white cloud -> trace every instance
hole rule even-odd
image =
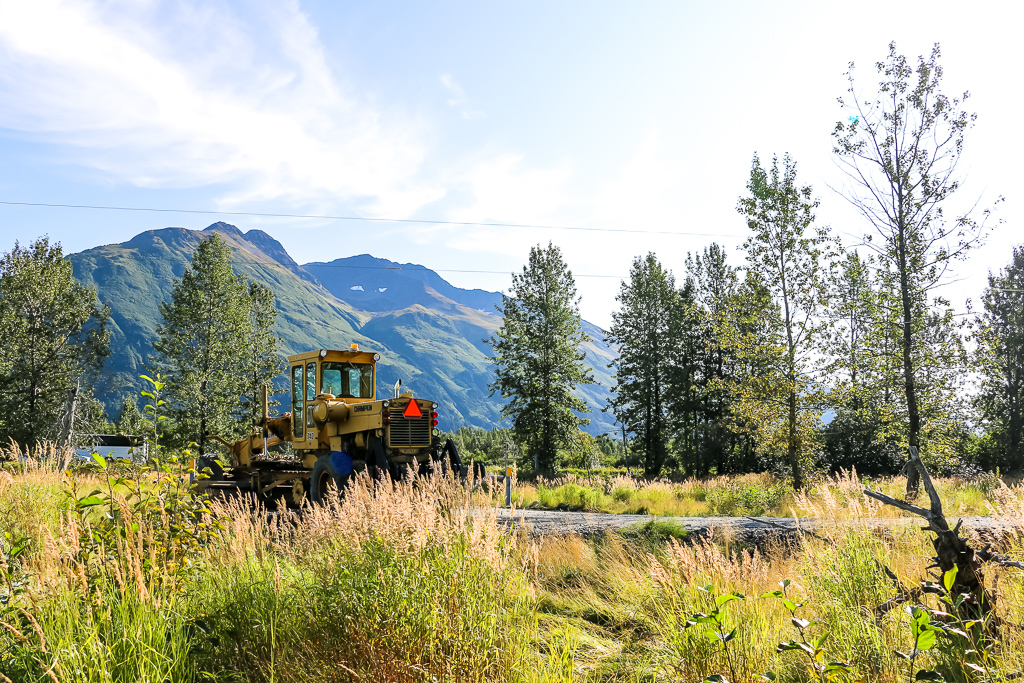
[[[316,31],[294,2],[255,4],[256,14],[244,20],[219,3],[175,4],[172,17],[151,2],[91,3],[84,0],[0,1],[0,126],[58,145],[68,161],[104,171],[113,179],[145,187],[194,187],[221,183],[231,189],[222,202],[229,207],[252,199],[280,199],[301,204],[327,197],[358,202],[371,215],[405,215],[445,194],[442,187],[417,177],[427,151],[425,126],[413,118],[386,111],[345,84],[329,67]]]
[[[596,212],[606,224],[654,230],[669,230],[671,224],[677,222],[684,208],[678,204],[690,172],[683,158],[665,155],[665,142],[658,128],[649,128],[632,157],[619,167],[617,174],[606,183],[594,199]]]
[[[446,103],[451,107],[458,108],[461,117],[467,120],[474,120],[483,118],[487,115],[482,111],[465,106],[469,101],[463,89],[454,79],[450,74],[441,74],[440,80],[445,89],[449,91],[449,97]]]
[[[471,200],[448,211],[449,220],[469,222],[494,222],[539,225],[564,225],[568,224],[560,215],[565,208],[573,203],[566,186],[574,174],[574,165],[566,160],[549,168],[530,167],[521,155],[506,153],[479,163],[453,183],[453,195],[461,193]],[[520,254],[525,246],[549,239],[551,233],[525,228],[493,228],[479,227],[470,232],[459,230],[456,236],[448,241],[450,247],[465,250],[477,250],[508,254]]]
[[[434,147],[438,133],[431,125],[354,86],[330,63],[314,26],[292,0],[264,0],[244,5],[245,17],[218,0],[184,0],[169,6],[144,0],[98,3],[81,0],[0,0],[0,126],[49,145],[55,160],[101,171],[111,180],[149,188],[219,187],[222,208],[255,208],[259,202],[294,205],[312,213],[331,213],[344,201],[367,216],[409,218],[428,205],[434,216],[456,221],[653,229],[672,229],[668,221],[679,214],[680,165],[671,163],[656,132],[648,136],[612,179],[582,187],[578,165],[571,157],[540,164],[514,147],[495,145],[463,153]],[[387,250],[415,244],[415,258],[431,266],[458,253],[485,268],[520,266],[531,246],[551,240],[562,246],[575,273],[624,273],[640,248],[634,235],[509,228],[470,228],[437,225],[404,229],[402,242],[387,242]],[[452,74],[442,74],[438,80],[451,110],[466,119],[483,116]],[[581,291],[618,286],[614,280],[580,280]],[[463,285],[499,289],[505,281],[492,278]],[[304,244],[294,243],[297,257],[320,260],[323,253],[303,253]],[[679,247],[678,240],[665,240],[666,250]],[[465,260],[447,265],[465,268]]]

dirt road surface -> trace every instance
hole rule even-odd
[[[575,534],[591,537],[652,521],[671,521],[688,530],[690,538],[706,536],[710,534],[760,546],[770,539],[779,540],[795,540],[801,529],[814,532],[820,529],[821,522],[807,518],[798,522],[792,518],[759,517],[761,521],[740,517],[660,517],[641,515],[546,511],[529,509],[509,511],[501,509],[498,518],[505,521],[511,520],[514,527],[526,529],[533,536]],[[964,528],[977,533],[983,538],[998,538],[1014,530],[1024,529],[1024,519],[1018,524],[1010,524],[985,517],[964,517]],[[873,528],[895,528],[911,524],[921,525],[923,520],[909,516],[905,518],[870,518],[842,522],[853,525],[863,525]],[[949,516],[950,523],[955,525],[957,518]]]

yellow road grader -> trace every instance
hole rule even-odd
[[[262,418],[247,437],[231,442],[215,436],[209,437],[226,445],[230,453],[230,465],[224,468],[213,456],[205,456],[196,463],[199,470],[209,469],[210,477],[198,481],[200,489],[249,491],[265,503],[283,495],[289,506],[300,506],[307,498],[315,504],[322,503],[352,477],[362,472],[376,478],[386,475],[398,479],[411,474],[426,475],[450,470],[460,475],[466,474],[453,440],[440,444],[436,402],[415,397],[409,392],[402,393],[400,380],[391,396],[379,400],[376,390],[376,365],[379,354],[359,350],[355,343],[350,349],[312,351],[288,357],[292,411],[277,417],[269,417],[267,391],[264,387]],[[294,458],[275,457],[269,449],[287,442],[293,444]]]

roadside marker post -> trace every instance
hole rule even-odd
[[[511,449],[511,444],[507,435],[503,442],[503,447],[505,462],[505,506],[511,509],[511,476],[512,468],[509,462],[509,458]]]

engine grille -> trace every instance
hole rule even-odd
[[[430,412],[426,410],[421,418],[405,418],[402,410],[397,408],[391,408],[389,412],[389,447],[430,447],[432,428]]]

